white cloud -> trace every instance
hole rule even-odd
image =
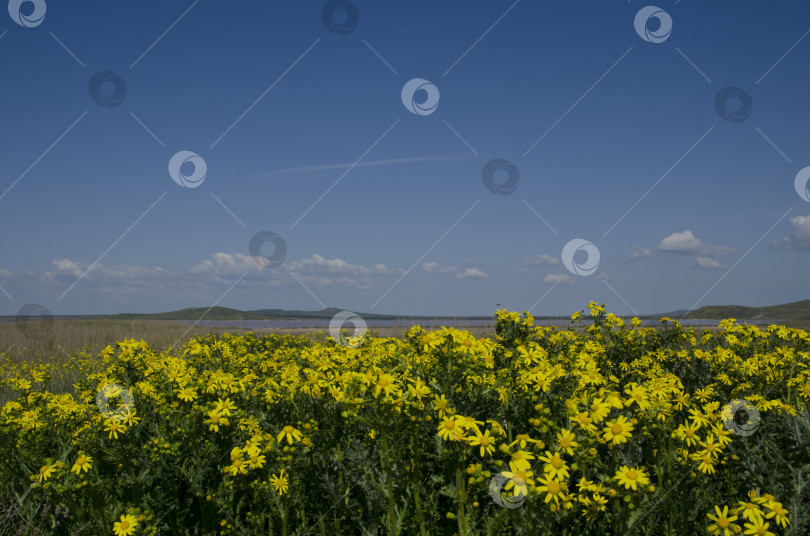
[[[10,271],[4,268],[0,268],[0,277],[5,278],[10,278],[14,277],[14,274]]]
[[[566,274],[549,274],[544,278],[544,282],[552,284],[558,283],[567,284],[573,283],[573,278]]]
[[[649,258],[655,256],[653,252],[650,248],[636,245],[638,246],[634,246],[634,251],[631,255],[631,260],[635,260]]]
[[[140,282],[152,281],[167,272],[158,267],[150,268],[134,265],[123,265],[112,268],[99,263],[92,265],[85,264],[68,259],[55,259],[51,261],[55,270],[44,272],[42,277],[48,281],[73,281],[81,277],[85,280],[105,284],[118,281],[136,284]]]
[[[257,263],[252,256],[236,253],[219,252],[183,271],[170,271],[160,267],[149,268],[135,265],[107,266],[101,263],[90,265],[68,259],[56,259],[52,261],[53,269],[45,271],[39,278],[40,283],[54,290],[67,288],[82,278],[74,292],[86,291],[127,294],[145,291],[179,294],[210,293],[224,285],[229,286],[242,277],[241,285],[256,287],[300,287],[293,275],[309,286],[320,287],[341,286],[362,289],[374,288],[375,277],[389,275],[393,272],[382,263],[371,266],[354,265],[339,259],[327,259],[315,253],[312,257],[285,263],[273,268],[264,268]]]
[[[422,266],[423,270],[430,273],[453,273],[458,271],[458,268],[454,266],[444,266],[436,262],[431,262],[429,263],[424,263]]]
[[[799,216],[791,217],[790,221],[793,227],[793,234],[784,236],[777,241],[773,242],[773,246],[782,249],[787,249],[810,250],[810,215],[805,216]]]
[[[696,267],[704,269],[718,269],[727,268],[727,265],[721,263],[714,259],[708,257],[700,256],[696,258]]]
[[[56,269],[59,275],[71,275],[77,277],[81,276],[84,271],[79,264],[75,262],[68,259],[55,259],[51,262]]]
[[[457,279],[470,278],[487,278],[490,276],[484,272],[477,268],[467,268],[464,272],[458,273],[453,277]]]
[[[697,252],[705,248],[705,244],[700,240],[696,238],[689,229],[680,233],[674,233],[664,238],[659,245],[658,249],[664,252],[671,252],[684,253]]]
[[[794,233],[796,237],[800,240],[810,240],[810,215],[805,216],[796,216],[791,218],[790,221],[794,228]]]
[[[232,254],[219,252],[212,255],[212,260],[205,260],[190,268],[189,272],[193,274],[204,274],[224,276],[240,276],[245,273],[249,273],[257,274],[264,269],[250,256],[238,253]]]
[[[541,254],[534,257],[525,259],[524,263],[535,266],[556,265],[560,264],[560,260],[555,257],[545,254]]]
[[[352,265],[340,259],[327,259],[318,254],[312,254],[314,255],[310,258],[292,262],[288,266],[291,271],[310,273],[349,274],[356,275],[387,275],[391,273],[384,264],[377,264],[372,267],[367,267],[359,265]]]
[[[654,249],[649,247],[636,245],[633,252],[630,257],[631,260],[638,260],[652,258],[665,258],[672,255],[692,255],[706,259],[712,257],[728,255],[735,253],[736,249],[730,246],[722,245],[707,245],[693,234],[689,229],[684,231],[673,233],[663,238],[659,244]],[[706,260],[700,262],[706,263]]]

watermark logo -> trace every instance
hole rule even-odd
[[[195,188],[201,185],[206,177],[207,171],[207,165],[204,159],[197,154],[191,151],[184,150],[176,153],[171,159],[168,166],[169,173],[174,182],[185,188]]]
[[[113,72],[105,70],[101,70],[93,75],[90,80],[88,86],[88,90],[91,97],[96,103],[102,106],[111,108],[119,106],[124,100],[127,90],[127,86],[124,80],[120,76]]]
[[[635,30],[640,37],[646,41],[652,43],[661,43],[667,40],[671,34],[673,23],[671,16],[664,10],[655,6],[648,6],[639,10],[636,15],[634,21]]]
[[[263,268],[280,266],[286,257],[287,249],[286,241],[279,235],[270,231],[263,231],[254,235],[249,244],[249,254]],[[272,243],[274,248],[272,255],[268,256],[263,255],[261,251],[263,245],[268,242]]]
[[[737,435],[744,436],[749,436],[755,433],[759,426],[760,422],[760,414],[757,408],[745,399],[735,399],[731,403],[724,406],[722,414],[725,426],[729,430]]]
[[[508,477],[499,472],[490,480],[489,487],[489,493],[495,503],[503,507],[513,509],[521,507],[526,500],[527,496],[524,492],[526,488],[526,483],[521,477],[517,476]],[[508,482],[512,482],[511,491],[505,491],[504,488]]]
[[[50,311],[45,307],[39,304],[33,303],[29,303],[20,308],[15,319],[15,323],[18,330],[26,337],[41,339],[46,338],[54,331],[54,320]]]
[[[327,29],[332,32],[341,35],[347,35],[352,33],[357,27],[359,20],[359,11],[355,5],[346,0],[331,0],[324,5],[322,12],[322,20]]]
[[[9,0],[8,9],[9,14],[14,21],[19,25],[24,27],[31,28],[39,26],[43,21],[46,13],[47,7],[44,0]]]
[[[520,175],[518,168],[509,161],[502,159],[493,159],[486,163],[482,171],[482,179],[485,186],[490,192],[504,196],[512,194],[516,189],[519,183]],[[496,181],[496,174],[503,176],[504,172],[506,176],[501,180]]]
[[[715,98],[715,108],[720,117],[729,122],[736,123],[742,123],[750,116],[753,106],[753,101],[750,95],[745,90],[732,86],[728,86],[719,91]]]
[[[589,241],[582,239],[575,239],[568,242],[563,248],[561,258],[563,264],[571,273],[581,276],[587,276],[591,275],[597,270],[600,260],[600,253],[597,247]],[[584,260],[580,261],[576,259],[578,253],[583,252],[587,255]]]
[[[331,337],[341,346],[355,348],[361,345],[367,331],[367,325],[364,319],[355,313],[348,311],[341,311],[333,316],[329,325],[329,332]],[[353,328],[352,336],[347,336],[344,332],[346,324],[351,324]]]
[[[794,181],[795,188],[799,196],[805,201],[810,202],[810,186],[807,184],[810,180],[810,166],[808,166],[799,171],[795,178],[795,183]]]
[[[401,98],[404,105],[411,113],[422,116],[430,115],[435,112],[439,104],[440,94],[438,88],[433,84],[427,80],[420,78],[414,78],[406,83],[403,88],[401,94]]]
[[[130,390],[120,384],[112,383],[104,385],[99,391],[96,397],[96,404],[99,410],[106,419],[122,420],[126,414],[131,413],[134,408],[134,398]]]

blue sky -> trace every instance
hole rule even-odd
[[[55,314],[150,312],[215,305],[244,309],[337,307],[362,312],[438,315],[490,315],[497,305],[538,315],[569,315],[594,299],[620,314],[646,314],[717,304],[767,305],[808,298],[807,270],[810,265],[810,204],[794,179],[810,162],[810,108],[807,94],[810,53],[810,5],[804,3],[660,1],[641,13],[640,34],[633,21],[647,4],[636,1],[334,2],[88,1],[79,7],[53,0],[36,2],[11,3],[10,15],[0,16],[0,63],[3,67],[0,200],[0,314],[14,315],[25,303],[40,303]],[[171,177],[168,162],[180,151],[195,153],[207,168],[204,179],[185,188],[178,173]],[[438,106],[419,115],[405,106],[425,99],[424,90],[403,101],[402,88],[419,77],[438,91]],[[481,171],[497,158],[519,173],[511,190],[503,166],[486,188]],[[287,247],[282,260],[271,242],[251,252],[250,239],[265,230],[277,234]],[[726,87],[740,88],[719,108],[743,117],[729,122],[717,111],[716,96]],[[360,15],[353,28],[333,32],[322,19],[348,25],[345,3]],[[671,33],[662,35],[661,21],[672,20]],[[753,104],[738,113],[739,95]],[[187,162],[180,172],[192,177],[196,168]],[[117,86],[121,102],[106,101]]]

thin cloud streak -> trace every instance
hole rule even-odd
[[[364,162],[356,164],[355,167],[379,166],[406,163],[444,161],[467,160],[473,159],[474,157],[455,155],[439,155],[437,156],[430,156],[390,159]],[[338,169],[344,169],[352,166],[352,163],[342,163],[340,164],[332,164],[313,166],[306,166],[273,170],[266,172],[247,174],[242,176],[262,176],[270,174],[274,174],[305,171],[314,171]]]

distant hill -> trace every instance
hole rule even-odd
[[[208,308],[188,308],[180,310],[160,313],[146,314],[125,313],[109,316],[113,318],[127,320],[198,320],[205,315],[203,320],[266,320],[267,316],[252,312],[248,312],[227,308],[217,306],[212,308],[208,312]]]
[[[735,305],[713,306],[706,306],[678,316],[685,319],[717,319],[734,318],[738,320],[755,320],[759,319],[778,320],[810,320],[810,300],[805,300],[785,304],[759,307],[751,307]]]
[[[330,308],[314,311],[310,311],[275,309],[264,309],[252,311],[245,311],[217,306],[210,309],[206,308],[188,308],[180,310],[160,313],[145,314],[125,313],[110,316],[109,318],[128,320],[191,320],[196,321],[200,319],[207,320],[295,320],[320,319],[330,319],[335,315],[344,310],[336,308]],[[365,320],[393,320],[399,318],[405,318],[395,315],[369,314],[359,314]]]
[[[329,308],[313,311],[274,309],[264,309],[245,311],[217,306],[210,309],[206,308],[188,308],[176,311],[150,314],[124,313],[108,317],[127,320],[187,320],[196,321],[200,319],[209,320],[315,320],[330,319],[343,309]],[[782,321],[810,321],[810,299],[786,304],[760,307],[751,307],[735,305],[705,306],[690,312],[682,310],[656,315],[642,315],[643,318],[659,318],[665,316],[678,319],[717,319],[734,318],[738,320],[757,320],[762,319]],[[389,320],[406,319],[413,320],[449,318],[482,319],[492,320],[495,316],[481,316],[459,317],[392,315],[364,313],[356,313],[365,320]],[[535,316],[536,319],[543,319],[543,316]]]

